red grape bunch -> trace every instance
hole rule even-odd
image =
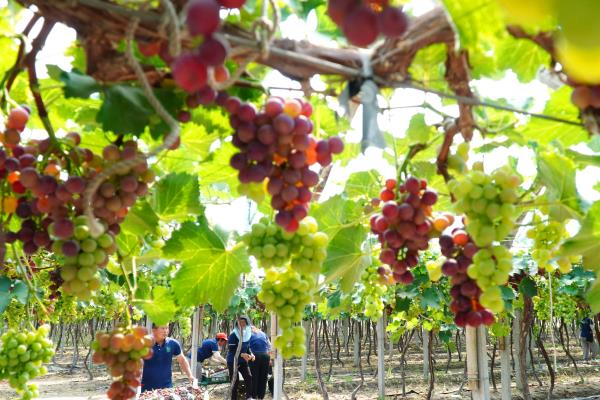
[[[148,184],[154,181],[155,175],[145,161],[130,168],[123,169],[102,183],[92,200],[95,216],[107,224],[113,233],[118,234],[120,230],[118,224],[122,222],[127,214],[130,207],[134,205],[138,197],[146,195],[148,191]],[[123,144],[122,149],[112,143],[103,148],[103,159],[98,166],[99,171],[105,169],[123,160],[132,159],[140,155],[136,141],[128,141]],[[90,182],[96,174],[95,170],[90,172],[86,178]]]
[[[311,188],[318,183],[318,174],[308,167],[318,162],[322,167],[332,163],[332,154],[342,153],[344,145],[340,138],[334,137],[317,141],[312,137],[313,125],[310,119],[312,108],[311,104],[298,99],[287,100],[277,97],[268,98],[263,110],[258,110],[251,104],[242,102],[236,96],[220,100],[230,115],[230,122],[235,131],[232,142],[239,150],[230,160],[231,166],[239,171],[239,181],[243,184],[260,184],[267,178],[267,190],[271,196],[271,206],[278,211],[275,221],[288,232],[295,232],[299,226],[299,221],[306,217],[308,210],[308,203],[312,197]]]
[[[437,202],[437,193],[427,188],[427,182],[410,176],[398,187],[396,179],[387,179],[385,187],[380,194],[380,200],[387,202],[382,206],[381,213],[371,217],[370,224],[372,232],[376,234],[381,244],[380,262],[390,265],[395,280],[404,284],[410,284],[414,278],[410,268],[416,266],[418,262],[418,251],[428,249],[429,236],[432,229],[431,215],[432,211],[431,207]],[[386,271],[381,269],[382,274]]]
[[[408,18],[400,7],[396,7],[389,5],[387,0],[328,0],[328,6],[327,13],[330,17],[343,31],[345,36],[351,44],[362,47],[366,47],[375,41],[380,34],[390,38],[403,36],[408,26]]]
[[[9,113],[0,149],[0,182],[4,195],[2,199],[2,210],[5,214],[14,216],[13,221],[18,223],[16,231],[6,231],[6,243],[11,244],[20,241],[24,254],[29,256],[43,250],[54,253],[64,267],[52,274],[51,296],[55,299],[57,287],[61,285],[65,292],[87,300],[99,285],[96,274],[97,268],[106,265],[108,258],[116,249],[113,236],[119,232],[119,225],[138,197],[146,194],[149,183],[154,180],[154,174],[144,162],[131,169],[122,170],[101,185],[93,201],[94,212],[104,226],[104,232],[92,237],[86,225],[89,221],[82,215],[84,211],[83,196],[90,181],[101,171],[120,161],[136,157],[140,154],[134,141],[126,141],[121,148],[115,145],[109,145],[104,148],[103,158],[95,155],[88,149],[79,147],[81,137],[75,132],[68,133],[64,139],[33,140],[27,143],[21,143],[20,132],[24,129],[29,117],[29,111],[19,106]]]
[[[191,36],[203,38],[201,44],[191,52],[183,54],[172,60],[168,53],[163,56],[171,65],[173,77],[179,86],[194,97],[205,98],[205,96],[213,96],[217,95],[208,85],[211,71],[216,82],[223,82],[229,78],[229,73],[224,64],[229,51],[228,44],[216,33],[221,24],[220,13],[221,8],[241,8],[246,0],[190,0],[187,6],[186,26]],[[154,50],[158,52],[159,48]]]
[[[147,330],[142,325],[126,328],[118,328],[110,332],[98,332],[95,340],[92,344],[94,363],[104,363],[109,369],[113,381],[107,393],[108,398],[114,400],[125,400],[135,397],[137,388],[141,383],[142,360],[152,358],[153,338],[147,334]]]
[[[482,292],[475,280],[470,278],[467,273],[468,269],[473,263],[472,259],[479,250],[470,237],[462,228],[454,228],[451,234],[442,234],[439,238],[439,243],[442,254],[446,258],[441,265],[441,273],[451,278],[451,285],[450,294],[452,298],[450,308],[455,316],[455,322],[457,326],[462,327],[466,326],[477,327],[483,324],[490,325],[494,322],[494,317],[492,312],[481,305],[480,298]]]

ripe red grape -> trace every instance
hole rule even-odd
[[[189,31],[193,36],[202,35],[208,35],[216,31],[220,24],[219,5],[216,0],[191,0],[188,4],[186,23]]]

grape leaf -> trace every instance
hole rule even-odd
[[[425,86],[440,90],[447,90],[447,82],[444,77],[446,69],[445,63],[447,50],[446,45],[442,43],[438,43],[419,49],[416,54],[409,67],[409,75],[416,81],[420,82]]]
[[[212,230],[208,226],[204,218],[197,222],[184,222],[179,229],[174,232],[163,248],[163,254],[167,257],[182,262],[182,266],[172,281],[173,289],[180,305],[185,306],[194,306],[199,304],[208,303],[212,304],[217,311],[223,311],[228,305],[231,297],[239,284],[240,274],[250,272],[249,260],[245,248],[239,246],[226,250],[225,245],[219,236]]]
[[[434,287],[430,287],[423,290],[420,302],[422,308],[425,309],[429,307],[436,309],[440,308],[440,296],[438,291]]]
[[[574,162],[568,158],[555,152],[539,152],[537,158],[538,180],[546,187],[545,200],[552,204],[549,207],[551,216],[555,219],[562,221],[569,218],[574,218],[579,219],[582,215],[582,201],[578,193],[576,186],[576,170]]]
[[[519,283],[519,292],[523,294],[525,296],[530,298],[535,296],[537,293],[537,288],[535,282],[531,278],[527,276]]]
[[[537,72],[541,67],[549,64],[551,57],[549,53],[530,40],[517,39],[507,34],[499,44],[497,49],[498,53],[497,60],[498,67],[504,70],[509,69],[513,70],[521,82],[528,82],[536,78]]]
[[[576,235],[566,240],[561,249],[561,253],[568,256],[580,256],[584,257],[584,265],[587,269],[600,270],[600,201],[596,201],[589,209],[583,221],[580,229]]]
[[[121,225],[122,230],[138,236],[143,236],[150,233],[156,233],[158,226],[158,217],[152,207],[144,200],[138,200],[134,206],[129,211],[125,219]],[[158,183],[162,183],[162,180]]]
[[[381,176],[377,170],[370,170],[366,171],[362,171],[350,174],[346,182],[344,192],[351,198],[363,197],[372,198],[378,197],[381,186]]]
[[[348,292],[351,290],[359,275],[362,271],[371,261],[370,255],[362,250],[362,245],[367,232],[365,228],[360,224],[340,229],[331,239],[327,249],[328,255],[323,265],[322,274],[326,276],[324,285],[341,278],[340,286],[343,291]]]
[[[202,214],[203,209],[200,203],[200,196],[198,180],[197,176],[185,173],[171,173],[160,179],[156,185],[150,201],[155,212],[161,219],[166,220],[184,219],[192,215]]]
[[[425,123],[425,115],[420,113],[413,116],[410,121],[409,126],[406,132],[406,136],[408,140],[411,145],[416,144],[424,144],[428,142],[430,137],[433,132],[434,134],[434,129]]]
[[[584,141],[588,138],[589,134],[582,126],[570,125],[561,122],[548,120],[539,118],[531,118],[528,123],[518,129],[523,137],[529,140],[535,141],[541,144],[547,144],[555,140],[559,142],[562,146],[567,147]],[[550,99],[545,106],[543,114],[556,117],[575,122],[579,122],[579,109],[573,105],[570,99],[572,88],[566,85],[553,92]]]
[[[101,86],[94,78],[74,69],[70,72],[65,71],[55,65],[47,65],[48,75],[54,79],[61,82],[65,85],[63,89],[66,98],[70,98],[75,97],[87,99],[91,94],[101,90]]]
[[[319,223],[319,230],[328,234],[331,240],[344,226],[360,223],[359,219],[362,213],[362,208],[360,204],[354,200],[350,200],[341,195],[336,195],[321,203],[313,205],[310,213]]]
[[[101,123],[104,131],[111,131],[117,134],[126,134],[139,135],[143,133],[146,127],[150,127],[150,131],[153,138],[156,139],[168,132],[168,128],[166,124],[156,113],[150,105],[141,88],[122,85],[114,85],[103,89],[104,101],[97,115],[97,121]],[[171,91],[160,89],[155,89],[154,94],[166,110],[173,115],[182,106],[182,100]]]
[[[157,286],[152,289],[152,300],[139,300],[135,301],[136,305],[142,308],[152,321],[158,325],[165,325],[173,319],[178,309],[173,297],[173,293],[168,288]]]

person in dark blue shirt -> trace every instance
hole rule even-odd
[[[159,389],[172,387],[172,358],[176,357],[182,370],[187,375],[192,385],[194,381],[188,362],[182,353],[180,343],[176,340],[168,337],[169,330],[168,326],[157,326],[153,323],[152,334],[154,339],[153,354],[151,358],[144,361],[142,379],[142,392]]]
[[[216,334],[216,338],[207,339],[203,341],[201,346],[197,350],[197,362],[202,363],[206,360],[208,360],[219,364],[226,365],[227,363],[226,359],[222,357],[220,353],[220,349],[227,343],[228,339],[226,333],[221,332]],[[192,357],[189,353],[187,357]]]
[[[252,360],[250,363],[250,368],[252,376],[252,399],[264,399],[268,380],[268,374],[270,361],[270,357],[269,353],[271,349],[271,344],[266,334],[253,325],[251,328],[252,332],[249,344],[249,348],[252,355]]]
[[[237,361],[238,371],[243,377],[245,388],[245,395],[246,399],[251,399],[251,390],[252,380],[248,364],[248,362],[251,358],[250,354],[249,345],[252,332],[251,329],[251,322],[249,316],[240,316],[237,322],[237,325],[229,336],[228,341],[227,366],[228,366],[230,381],[234,378],[234,363],[238,345],[241,340],[241,350]],[[238,396],[237,397],[239,379],[235,379],[232,392],[232,400],[236,400]]]
[[[594,356],[593,351],[593,343],[592,320],[588,317],[586,317],[582,320],[581,325],[580,338],[583,350],[584,360],[588,361]]]

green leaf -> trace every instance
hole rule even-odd
[[[125,134],[140,135],[145,131],[146,127],[150,127],[150,131],[153,138],[156,139],[168,132],[168,128],[166,124],[155,112],[148,102],[141,88],[122,85],[114,85],[104,89],[104,101],[97,115],[97,121],[101,123],[104,131],[111,131],[117,134]],[[160,89],[155,89],[154,94],[166,110],[173,115],[180,108],[182,101],[171,91]]]
[[[586,140],[589,136],[588,132],[581,126],[571,125],[560,122],[537,118],[532,117],[528,123],[519,129],[523,137],[529,140],[537,142],[541,144],[547,144],[553,141],[558,141],[563,147],[568,147]],[[554,92],[545,107],[543,114],[579,123],[579,109],[573,105],[570,99],[572,88],[565,85]]]
[[[377,170],[369,170],[367,171],[363,171],[350,174],[345,186],[345,192],[349,198],[365,197],[370,198],[378,197],[381,186],[381,176]]]
[[[519,283],[519,292],[523,294],[524,296],[529,297],[534,297],[537,293],[537,288],[534,280],[527,276]]]
[[[151,200],[152,207],[161,219],[168,220],[184,219],[191,216],[202,214],[203,209],[200,203],[200,194],[198,180],[197,176],[185,173],[171,173],[159,180],[155,187]]]
[[[591,166],[600,167],[600,155],[589,155],[580,153],[576,151],[570,149],[566,149],[565,154],[579,166],[577,167],[582,167]]]
[[[66,98],[70,98],[74,97],[87,99],[91,94],[101,90],[101,86],[93,77],[86,75],[75,69],[70,72],[66,72],[55,65],[47,65],[48,75],[54,79],[64,83],[64,94]]]
[[[446,69],[445,62],[447,54],[447,49],[446,45],[442,43],[438,43],[422,48],[418,50],[409,67],[409,75],[416,81],[420,82],[425,86],[434,88],[440,90],[446,90],[447,86],[447,82],[444,77]]]
[[[584,267],[595,271],[600,270],[600,201],[596,201],[589,209],[583,221],[580,229],[578,233],[564,242],[560,252],[567,256],[580,256],[584,257]]]
[[[217,311],[222,311],[227,308],[230,299],[239,284],[241,274],[249,272],[250,268],[248,255],[244,247],[238,246],[231,249],[227,249],[219,236],[207,226],[206,222],[203,218],[199,223],[185,222],[179,230],[175,231],[163,249],[165,256],[181,261],[182,265],[175,277],[171,282],[179,304],[186,306],[193,306],[210,302]]]
[[[493,75],[497,70],[494,58],[495,54],[494,48],[502,37],[506,36],[504,19],[498,2],[486,0],[442,0],[459,34],[459,43],[461,48],[468,50],[469,54],[469,61],[473,68],[472,72],[474,77],[478,77],[482,75]]]
[[[417,144],[424,144],[428,142],[432,133],[434,133],[433,127],[428,126],[425,122],[425,118],[424,114],[417,114],[412,117],[410,121],[409,126],[406,132],[406,136],[409,141],[410,145]]]
[[[498,67],[504,70],[509,69],[513,70],[521,82],[529,82],[536,78],[537,73],[542,66],[549,65],[551,58],[550,54],[532,41],[521,39],[517,39],[508,34],[501,42],[498,47],[498,52],[497,61]]]
[[[0,276],[0,313],[3,313],[6,308],[10,303],[10,302],[14,296],[10,291],[12,284],[12,280],[5,276]]]
[[[408,297],[396,297],[396,304],[394,310],[396,312],[400,312],[405,311],[403,312],[408,312],[413,301],[412,298]]]
[[[205,162],[201,163],[199,169],[199,178],[202,183],[203,194],[211,194],[210,190],[208,186],[214,186],[214,189],[219,190],[227,189],[232,190],[236,188],[239,183],[238,178],[238,172],[230,166],[230,160],[232,155],[238,151],[229,141],[216,149],[212,159],[206,159]],[[204,193],[206,189],[209,193]]]
[[[432,307],[430,308],[436,309],[440,308],[440,297],[438,292],[434,287],[430,287],[423,290],[422,297],[420,302],[422,309],[427,309],[427,307]]]
[[[356,225],[339,230],[331,240],[327,248],[328,254],[323,266],[322,272],[325,277],[325,285],[341,278],[341,289],[346,292],[350,291],[362,271],[371,261],[370,255],[362,250],[362,245],[365,239],[367,232],[365,228],[361,225]]]
[[[177,311],[177,307],[174,300],[173,295],[168,288],[158,286],[152,289],[152,300],[139,300],[135,302],[136,305],[142,308],[152,321],[158,325],[165,325],[173,319]]]
[[[358,202],[348,199],[341,195],[337,195],[330,198],[325,202],[313,205],[310,213],[319,223],[319,229],[328,234],[332,239],[340,230],[349,225],[360,224],[359,218],[363,215],[363,207]]]
[[[137,235],[127,232],[123,230],[117,235],[115,239],[119,255],[124,258],[134,256],[138,254],[140,246],[140,240]]]
[[[104,91],[104,101],[97,115],[97,119],[102,125],[103,130],[107,131],[111,131],[117,134],[141,134],[149,123],[149,119],[152,112],[151,108],[140,88],[121,85],[116,85],[108,88]]]
[[[576,170],[575,165],[572,160],[555,152],[544,152],[538,153],[537,160],[538,179],[547,189],[544,200],[550,202],[550,215],[555,219],[561,221],[571,218],[580,219],[582,214],[581,200],[576,187]]]
[[[155,212],[146,200],[139,200],[129,211],[125,219],[121,225],[122,230],[138,236],[144,236],[151,233],[156,233],[159,219]]]

